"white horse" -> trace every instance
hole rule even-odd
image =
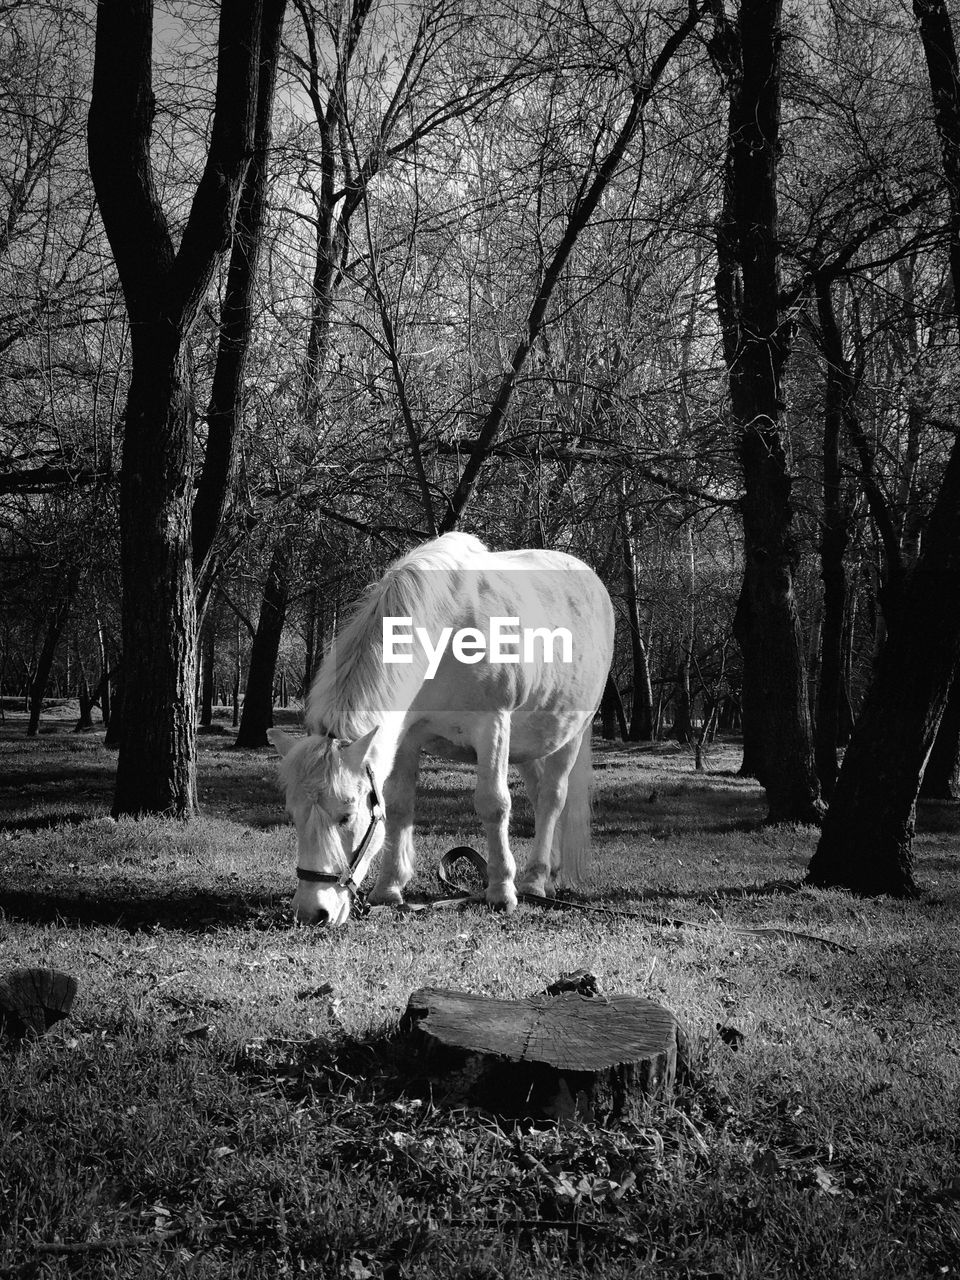
[[[491,553],[473,536],[453,532],[423,545],[393,564],[362,598],[325,657],[308,697],[305,739],[274,729],[268,735],[281,756],[280,773],[298,840],[298,886],[294,902],[295,918],[306,923],[341,924],[348,918],[353,894],[375,852],[384,849],[370,902],[400,904],[414,869],[412,827],[420,751],[476,764],[475,808],[487,832],[488,904],[510,912],[516,907],[515,866],[507,837],[511,802],[507,783],[509,762],[517,764],[535,810],[535,840],[519,886],[522,891],[551,895],[556,885],[581,883],[589,858],[591,725],[602,694],[613,651],[614,617],[609,595],[595,573],[573,556],[541,549]]]

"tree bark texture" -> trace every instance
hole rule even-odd
[[[208,608],[201,631],[200,645],[201,665],[200,725],[204,728],[211,728],[213,720],[216,647],[219,613],[214,601]]]
[[[849,744],[820,840],[807,874],[811,884],[841,886],[864,894],[916,895],[912,850],[917,796],[960,660],[960,438],[954,444],[916,564],[906,578],[873,683]],[[953,32],[943,0],[913,0],[928,69],[943,166],[950,198],[950,263],[956,309],[960,284],[960,78]]]
[[[265,217],[272,115],[279,49],[286,0],[264,0],[253,151],[240,194],[220,320],[219,341],[207,417],[206,448],[194,498],[192,516],[192,551],[197,595],[202,609],[215,575],[214,542],[221,525],[231,486],[243,407],[244,376],[253,326],[254,289]]]
[[[154,181],[150,144],[155,103],[152,86],[153,0],[100,0],[88,132],[90,169],[105,229],[117,266],[131,324],[132,372],[125,417],[120,500],[124,689],[114,814],[165,813],[188,818],[196,809],[195,708],[196,619],[192,554],[194,395],[190,357],[191,330],[217,264],[231,240],[237,206],[255,140],[264,0],[221,0],[214,113],[206,162],[176,249]]]
[[[824,594],[820,638],[820,675],[816,702],[815,757],[823,796],[829,801],[836,783],[844,690],[844,626],[848,590],[844,559],[849,542],[851,512],[843,492],[840,448],[845,405],[853,395],[853,381],[844,356],[840,331],[835,312],[829,279],[817,281],[818,309],[826,366],[824,398],[823,445],[823,514],[820,542],[820,560]]]
[[[744,682],[751,689],[770,821],[816,822],[820,814],[819,788],[815,769],[802,638],[794,587],[797,556],[789,473],[779,426],[782,407],[780,380],[787,353],[787,337],[779,313],[776,182],[780,111],[780,0],[741,0],[734,54],[727,59],[730,88],[729,130],[724,206],[718,237],[719,264],[717,293],[729,366],[731,410],[744,484],[742,503],[745,549],[744,598],[739,618],[744,664],[753,668]]]
[[[127,402],[120,505],[124,689],[119,730],[119,753],[113,814],[163,813],[179,817],[191,816],[196,807],[195,742],[196,617],[190,548],[191,530],[192,469],[190,464],[192,393],[185,352],[161,325],[149,325],[135,335],[135,342],[152,342],[150,351],[134,352],[134,370]]]
[[[435,1084],[434,1091],[447,1106],[478,1105],[510,1120],[521,1117],[608,1122],[640,1119],[651,1097],[670,1097],[677,1068],[678,1028],[673,1013],[648,999],[620,994],[601,999],[568,990],[520,1000],[499,1000],[470,993],[424,988],[411,994],[403,1024],[413,1050]]]
[[[288,545],[285,537],[281,537],[274,548],[265,584],[257,628],[252,645],[246,689],[236,742],[237,748],[256,748],[269,745],[266,733],[273,723],[273,682],[288,600]]]

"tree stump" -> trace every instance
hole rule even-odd
[[[640,1118],[649,1099],[670,1096],[676,1072],[678,1032],[674,1014],[649,999],[625,995],[599,997],[555,985],[549,993],[518,1000],[502,1000],[450,990],[423,988],[411,994],[402,1026],[416,1060],[425,1070],[437,1101],[447,1105],[478,1105],[504,1118],[576,1119],[606,1123]]]
[[[58,1021],[68,1016],[77,992],[77,983],[73,977],[61,971],[47,968],[23,968],[10,971],[0,979],[0,1032],[16,1039],[41,1036]]]

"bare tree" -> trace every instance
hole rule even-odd
[[[717,295],[730,378],[731,413],[743,475],[744,583],[737,614],[736,633],[744,658],[745,723],[755,732],[771,821],[817,822],[821,809],[813,750],[801,633],[794,583],[798,560],[789,472],[780,423],[783,405],[781,383],[788,352],[788,325],[779,308],[777,174],[780,116],[780,0],[741,0],[736,27],[729,24],[718,5],[714,54],[727,80],[730,99],[724,205],[718,236]]]
[[[960,663],[960,614],[956,607],[960,578],[960,436],[954,444],[915,566],[908,574],[875,679],[848,748],[819,843],[807,873],[811,884],[838,885],[863,893],[917,894],[912,855],[916,801],[923,773]],[[960,324],[960,74],[952,25],[943,0],[914,0],[913,7],[928,68],[934,116],[949,199],[949,252],[958,330]]]
[[[98,8],[95,61],[88,133],[90,167],[103,220],[122,284],[131,326],[132,371],[125,415],[120,508],[124,689],[114,813],[162,812],[189,817],[195,809],[195,709],[196,617],[192,559],[193,447],[194,393],[190,335],[215,270],[231,240],[238,202],[254,145],[265,27],[282,15],[282,0],[222,0],[213,116],[206,162],[177,245],[158,193],[150,146],[156,106],[152,86],[153,0],[103,0]]]

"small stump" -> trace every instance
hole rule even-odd
[[[47,968],[23,968],[10,971],[0,978],[0,1032],[16,1039],[42,1036],[54,1024],[69,1015],[77,992],[77,983],[73,977],[61,971]]]
[[[648,1099],[668,1097],[676,1074],[678,1031],[674,1014],[650,1000],[623,994],[604,998],[567,990],[512,1001],[434,988],[423,988],[411,994],[403,1022],[413,1053],[430,1078],[437,1100],[447,1105],[478,1105],[508,1119],[525,1117],[561,1120],[576,1119],[606,1123],[640,1118]]]

